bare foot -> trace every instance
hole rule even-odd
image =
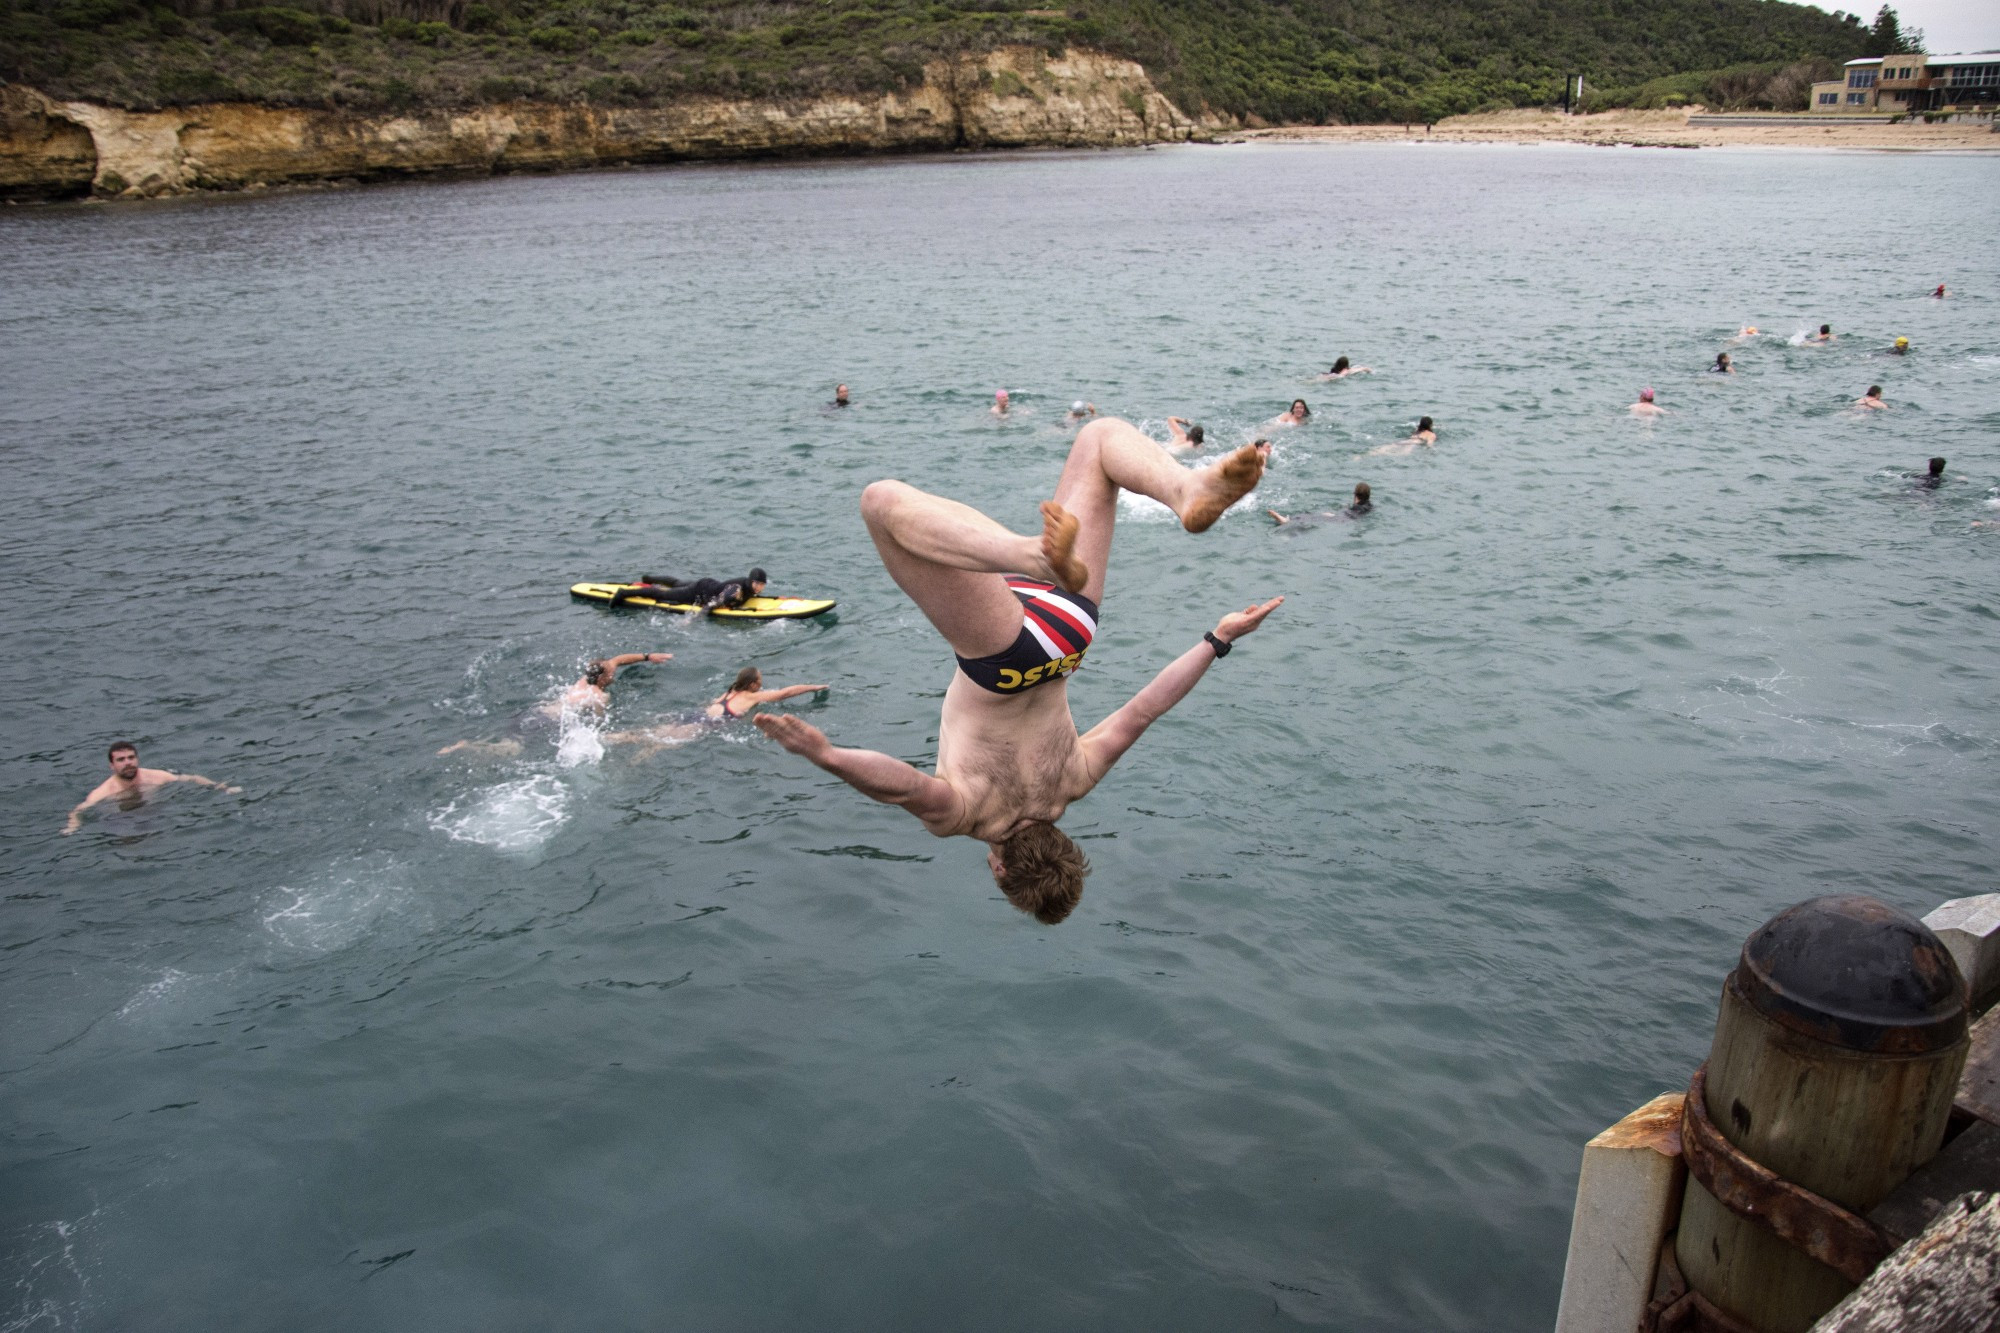
[[[819,729],[791,714],[758,714],[752,721],[764,735],[778,743],[789,752],[814,760],[832,748],[828,739]]]
[[[1089,582],[1089,570],[1073,553],[1079,530],[1079,521],[1062,506],[1053,501],[1045,501],[1040,506],[1044,527],[1041,543],[1042,556],[1056,582],[1070,592],[1080,592]]]
[[[1236,449],[1218,465],[1195,474],[1200,488],[1190,500],[1181,516],[1184,528],[1193,534],[1205,531],[1233,504],[1251,491],[1262,477],[1269,450],[1269,445],[1249,444]]]

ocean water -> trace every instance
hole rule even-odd
[[[2000,867],[2000,527],[2000,291],[2000,259],[1962,224],[2000,205],[1995,157],[1566,147],[1253,145],[830,164],[699,167],[122,206],[10,209],[0,220],[0,547],[10,579],[0,671],[1,1329],[1545,1329],[1554,1312],[1581,1143],[1703,1058],[1721,980],[1756,924],[1809,895],[1865,890],[1913,911],[1994,887]],[[998,899],[975,843],[941,841],[742,729],[642,753],[579,725],[512,758],[435,757],[452,740],[494,737],[598,653],[672,651],[617,683],[611,730],[699,706],[744,665],[831,691],[791,705],[838,740],[927,761],[951,658],[874,558],[855,505],[868,480],[896,475],[1027,528],[1064,460],[1073,398],[1163,432],[1171,412],[1238,443],[1298,395],[1311,404],[1251,502],[1196,539],[1147,502],[1125,506],[1099,640],[1070,697],[1088,726],[1234,607],[1280,592],[1289,600],[1065,820],[1095,869],[1072,920],[1042,928]],[[759,563],[781,591],[838,597],[837,619],[751,626],[602,611],[565,595],[577,578],[737,571]],[[58,834],[122,737],[151,763],[241,784],[240,796],[187,788]],[[1377,498],[1368,520],[1278,529],[1261,512],[1332,509],[1363,479]],[[1439,423],[1435,450],[1360,459],[1425,413]],[[1311,378],[1343,352],[1376,373],[1333,385]],[[1623,410],[1649,384],[1673,415],[1645,425]],[[1922,493],[1903,476],[1937,453],[1952,480]],[[1876,382],[1890,411],[1850,408]]]

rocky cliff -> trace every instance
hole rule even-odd
[[[231,190],[302,181],[572,168],[637,162],[998,147],[1131,145],[1196,137],[1204,128],[1162,97],[1136,62],[1071,50],[1058,59],[1025,47],[928,65],[923,85],[906,93],[782,103],[706,99],[647,109],[523,103],[389,115],[223,103],[139,113],[85,102],[57,102],[19,84],[0,89],[0,199],[155,196],[207,189]]]

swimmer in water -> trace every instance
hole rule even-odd
[[[1349,376],[1372,373],[1372,368],[1366,366],[1354,367],[1347,356],[1343,355],[1334,362],[1329,371],[1319,376],[1320,380],[1339,380]]]
[[[844,408],[850,405],[849,386],[843,383],[837,386],[831,406],[838,408]]]
[[[1640,391],[1639,400],[1630,406],[1628,410],[1634,416],[1648,418],[1666,415],[1666,410],[1655,403],[1655,391],[1649,386]]]
[[[765,690],[760,671],[754,667],[745,667],[738,674],[729,689],[699,712],[682,716],[671,722],[641,729],[606,734],[602,739],[607,743],[635,743],[657,748],[691,739],[709,729],[747,718],[757,707],[827,690],[828,684],[809,684]]]
[[[1431,416],[1422,416],[1419,421],[1416,429],[1411,435],[1375,448],[1360,457],[1405,456],[1412,454],[1417,447],[1433,447],[1437,437]]]
[[[1871,385],[1865,394],[1855,402],[1855,406],[1860,409],[1867,410],[1873,410],[1886,409],[1888,405],[1881,399],[1881,385]]]
[[[1756,337],[1759,333],[1757,326],[1747,325],[1742,327],[1731,341],[1740,344]]]
[[[1934,457],[1928,461],[1928,471],[1923,474],[1904,474],[1906,478],[1915,478],[1917,489],[1933,490],[1939,488],[1945,480],[1946,458]]]
[[[994,404],[990,410],[993,415],[1000,416],[1007,416],[1009,409],[1010,397],[1008,391],[1004,389],[996,390]]]
[[[1940,283],[1935,289],[1931,295],[1933,299],[1945,299],[1946,295],[1946,288],[1944,284]]]
[[[1910,343],[1907,336],[1898,336],[1887,354],[1898,356],[1905,356],[1909,353]]]
[[[1728,352],[1718,352],[1715,363],[1709,369],[1709,373],[1726,374],[1735,374],[1736,372]]]
[[[673,577],[642,574],[632,585],[614,590],[609,606],[616,607],[629,598],[640,597],[665,605],[698,606],[708,610],[739,608],[751,598],[761,595],[768,579],[762,568],[754,568],[742,579],[720,580],[709,578],[682,580]]]
[[[1088,863],[1054,821],[1096,786],[1145,731],[1191,692],[1210,666],[1279,607],[1282,597],[1228,613],[1120,709],[1079,735],[1067,695],[1068,678],[1082,662],[1095,636],[1121,491],[1130,490],[1166,504],[1189,533],[1202,533],[1257,485],[1266,465],[1266,450],[1246,444],[1209,469],[1184,469],[1160,445],[1123,420],[1099,417],[1079,431],[1052,499],[1041,504],[1041,531],[1022,536],[964,504],[894,481],[876,481],[862,495],[862,514],[887,570],[952,648],[957,664],[943,701],[934,776],[886,753],[835,746],[824,733],[796,716],[770,713],[754,719],[762,733],[879,802],[901,806],[936,837],[966,836],[984,842],[992,878],[1015,907],[1050,925],[1065,919],[1078,903]],[[1237,687],[1262,698],[1275,682],[1251,679]]]
[[[1079,400],[1072,403],[1066,418],[1073,423],[1081,421],[1096,415],[1097,411],[1093,404]]]
[[[1287,410],[1266,424],[1270,427],[1296,426],[1304,423],[1310,418],[1310,410],[1303,399],[1295,399]]]
[[[1809,343],[1826,344],[1836,340],[1829,324],[1822,324],[1816,334],[1810,335],[1804,340]]]
[[[581,677],[553,699],[546,700],[516,718],[510,735],[498,741],[460,740],[437,751],[439,758],[462,751],[499,756],[519,755],[525,740],[536,734],[559,734],[565,716],[584,714],[601,716],[609,705],[608,687],[625,667],[645,663],[662,663],[672,659],[671,653],[631,653],[589,661]]]
[[[1167,422],[1170,438],[1166,445],[1167,450],[1176,453],[1189,452],[1201,447],[1205,439],[1205,431],[1201,425],[1190,423],[1187,419],[1169,415]]]
[[[1371,489],[1368,483],[1362,481],[1355,486],[1351,503],[1341,511],[1288,516],[1273,509],[1266,509],[1267,514],[1280,526],[1307,519],[1324,519],[1336,521],[1355,521],[1373,511]]]
[[[165,770],[141,768],[136,745],[123,740],[110,746],[107,753],[111,774],[70,811],[62,832],[66,837],[81,828],[83,813],[104,801],[116,800],[123,811],[133,809],[143,803],[145,797],[170,784],[186,782],[232,794],[240,793],[241,787],[228,785],[197,774],[180,774]]]

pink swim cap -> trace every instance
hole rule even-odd
[[[997,400],[1006,401],[1009,396],[1008,391],[1004,389],[1000,389],[996,391],[995,396]]]
[[[1654,390],[1650,387],[1641,389],[1640,396],[1641,401],[1650,402],[1654,400]]]

